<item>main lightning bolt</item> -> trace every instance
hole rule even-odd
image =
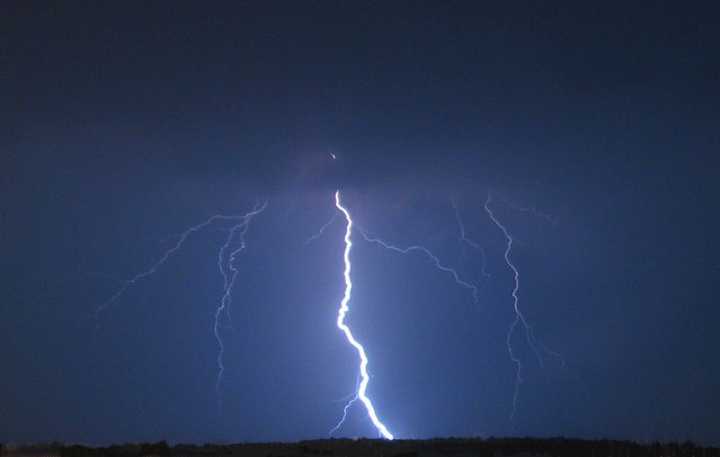
[[[456,270],[442,263],[438,257],[426,247],[419,245],[414,245],[407,247],[399,247],[391,244],[379,238],[369,236],[363,229],[358,228],[357,230],[366,242],[378,245],[386,249],[403,254],[407,254],[416,252],[428,258],[439,271],[449,274],[457,285],[471,291],[474,303],[478,303],[479,299],[477,286],[461,278]],[[348,409],[360,398],[357,395],[345,405],[342,416],[338,423],[330,431],[330,435],[337,431],[344,423],[348,413]],[[462,239],[469,243],[474,243],[464,236],[464,228],[458,214],[458,223],[460,224],[462,235]],[[479,245],[475,244],[472,246],[482,249]],[[341,207],[337,205],[338,194],[336,194],[336,206]],[[324,225],[319,233],[321,234],[325,227]],[[347,213],[345,218],[349,220]]]
[[[357,395],[348,403],[344,409],[343,419],[333,430],[339,428],[347,414],[347,410],[353,402],[359,399],[364,405],[371,421],[381,435],[388,440],[394,440],[393,436],[387,428],[379,419],[372,403],[366,393],[369,380],[369,376],[367,368],[368,364],[368,359],[364,348],[354,337],[350,329],[345,322],[345,317],[349,310],[348,304],[351,298],[352,289],[350,253],[353,244],[351,239],[353,223],[352,219],[348,210],[342,206],[340,199],[340,190],[335,192],[335,205],[338,210],[343,213],[346,220],[346,229],[344,237],[345,247],[343,255],[344,265],[344,277],[345,287],[344,294],[339,307],[337,321],[337,326],[345,335],[348,341],[356,350],[360,359],[360,373],[361,379],[357,391]]]
[[[524,327],[527,343],[535,354],[541,367],[544,366],[543,359],[538,348],[538,343],[535,338],[532,326],[527,321],[519,306],[519,297],[518,297],[520,285],[518,269],[511,259],[511,253],[513,245],[513,238],[505,225],[501,223],[490,207],[492,201],[490,192],[483,207],[491,220],[502,232],[506,240],[506,247],[504,253],[504,258],[507,266],[512,271],[514,284],[511,294],[513,302],[513,308],[515,317],[508,330],[506,337],[506,344],[509,356],[512,361],[516,366],[516,375],[512,409],[510,419],[513,420],[516,413],[520,386],[524,382],[522,376],[523,366],[521,361],[514,353],[511,341],[516,328],[520,324]],[[549,353],[562,359],[558,353],[552,351],[541,345],[544,351]]]

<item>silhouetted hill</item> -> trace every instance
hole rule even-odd
[[[203,445],[178,444],[172,447],[165,442],[115,445],[104,447],[90,447],[79,445],[67,445],[56,443],[45,445],[20,446],[4,445],[0,455],[11,457],[131,457],[155,456],[160,457],[200,457],[223,456],[272,457],[437,457],[445,456],[460,457],[525,457],[536,456],[559,457],[720,457],[720,448],[695,446],[692,442],[640,444],[628,441],[600,440],[511,438],[505,439],[472,439],[451,438],[424,440],[397,440],[393,441],[362,439],[336,439],[305,441],[294,443],[249,443],[226,445],[207,444]]]

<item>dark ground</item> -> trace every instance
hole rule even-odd
[[[619,457],[641,456],[654,457],[720,457],[720,448],[700,447],[690,442],[680,443],[660,443],[642,444],[626,441],[598,440],[594,441],[559,438],[547,439],[468,439],[451,438],[427,440],[397,440],[393,441],[362,439],[355,440],[341,439],[305,441],[294,443],[265,443],[218,445],[213,444],[197,445],[179,445],[170,446],[164,442],[115,445],[107,447],[90,447],[75,445],[54,444],[26,446],[4,446],[1,455],[22,457],[92,457],[99,456],[122,457],[149,456],[167,457],[182,456],[195,456],[199,457],[218,456],[296,457],[304,456],[393,457],[448,456],[460,457],[467,456],[498,456]]]

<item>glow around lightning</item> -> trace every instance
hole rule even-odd
[[[394,439],[393,435],[380,420],[377,415],[371,400],[366,394],[369,381],[368,367],[368,359],[364,348],[354,337],[350,329],[344,321],[349,310],[348,304],[351,299],[352,288],[350,252],[352,247],[352,234],[353,222],[349,212],[341,203],[339,189],[335,194],[335,205],[339,211],[343,213],[347,223],[344,237],[345,247],[343,256],[344,264],[344,275],[345,288],[338,312],[337,323],[337,327],[342,330],[350,344],[355,348],[360,359],[360,373],[361,379],[358,388],[356,398],[360,400],[364,405],[368,415],[371,421],[381,435],[388,440]],[[355,398],[345,406],[343,418],[335,429],[339,428],[347,414],[347,410],[355,400]]]

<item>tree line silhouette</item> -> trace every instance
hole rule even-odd
[[[136,443],[96,447],[74,444],[54,443],[18,446],[0,444],[0,456],[7,457],[201,457],[224,456],[273,457],[346,457],[429,457],[442,456],[463,457],[467,456],[482,457],[528,457],[532,456],[553,457],[720,457],[720,448],[699,446],[691,442],[647,443],[613,440],[585,440],[561,438],[542,439],[530,438],[498,438],[478,439],[448,438],[425,440],[397,440],[393,441],[362,439],[337,439],[306,441],[295,443],[250,443],[226,445],[208,444],[203,445],[179,444],[172,446],[164,441],[152,443]]]

